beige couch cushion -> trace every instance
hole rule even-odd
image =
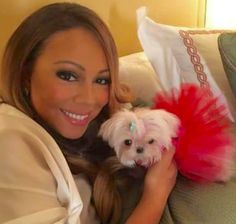
[[[143,51],[138,53],[136,53],[121,57],[120,58],[120,81],[123,83],[127,84],[131,89],[134,94],[136,99],[135,100],[137,101],[144,102],[148,104],[151,104],[154,96],[156,92],[161,90],[161,86],[158,77],[152,67],[152,66]]]

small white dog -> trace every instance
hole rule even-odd
[[[207,90],[194,84],[183,84],[179,90],[173,89],[169,94],[165,92],[156,94],[152,109],[146,108],[137,108],[133,111],[123,110],[116,113],[109,119],[102,124],[99,134],[115,151],[120,162],[126,166],[131,166],[139,165],[148,167],[154,163],[161,160],[163,149],[168,149],[173,145],[176,150],[174,158],[179,172],[184,176],[195,181],[204,182],[225,181],[229,179],[232,173],[232,169],[234,162],[235,147],[230,134],[230,123],[227,114],[226,108],[218,102],[218,98],[213,96],[209,96]]]
[[[164,148],[168,149],[172,144],[174,138],[178,137],[178,132],[180,125],[180,121],[177,116],[164,110],[158,109],[152,110],[145,108],[136,108],[133,112],[125,109],[116,113],[109,119],[102,124],[99,134],[110,146],[114,148],[118,158],[123,165],[131,167],[138,165],[148,167],[161,159],[162,151]]]

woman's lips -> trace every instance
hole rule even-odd
[[[86,125],[88,123],[89,119],[89,114],[78,114],[74,113],[61,109],[61,112],[64,114],[66,118],[71,124],[76,125]]]

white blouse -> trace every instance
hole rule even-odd
[[[23,113],[11,106],[6,104],[0,104],[0,223],[15,224],[47,224],[58,223],[79,224],[81,211],[83,206],[82,201],[73,177],[65,159],[60,149],[52,137],[37,123]]]

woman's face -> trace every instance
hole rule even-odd
[[[66,138],[75,139],[81,137],[87,129],[88,125],[99,113],[108,102],[110,76],[105,55],[100,44],[94,35],[89,31],[83,28],[76,28],[65,31],[59,32],[51,36],[47,41],[41,53],[35,63],[30,83],[31,99],[33,105],[38,114],[52,127],[59,133]]]

